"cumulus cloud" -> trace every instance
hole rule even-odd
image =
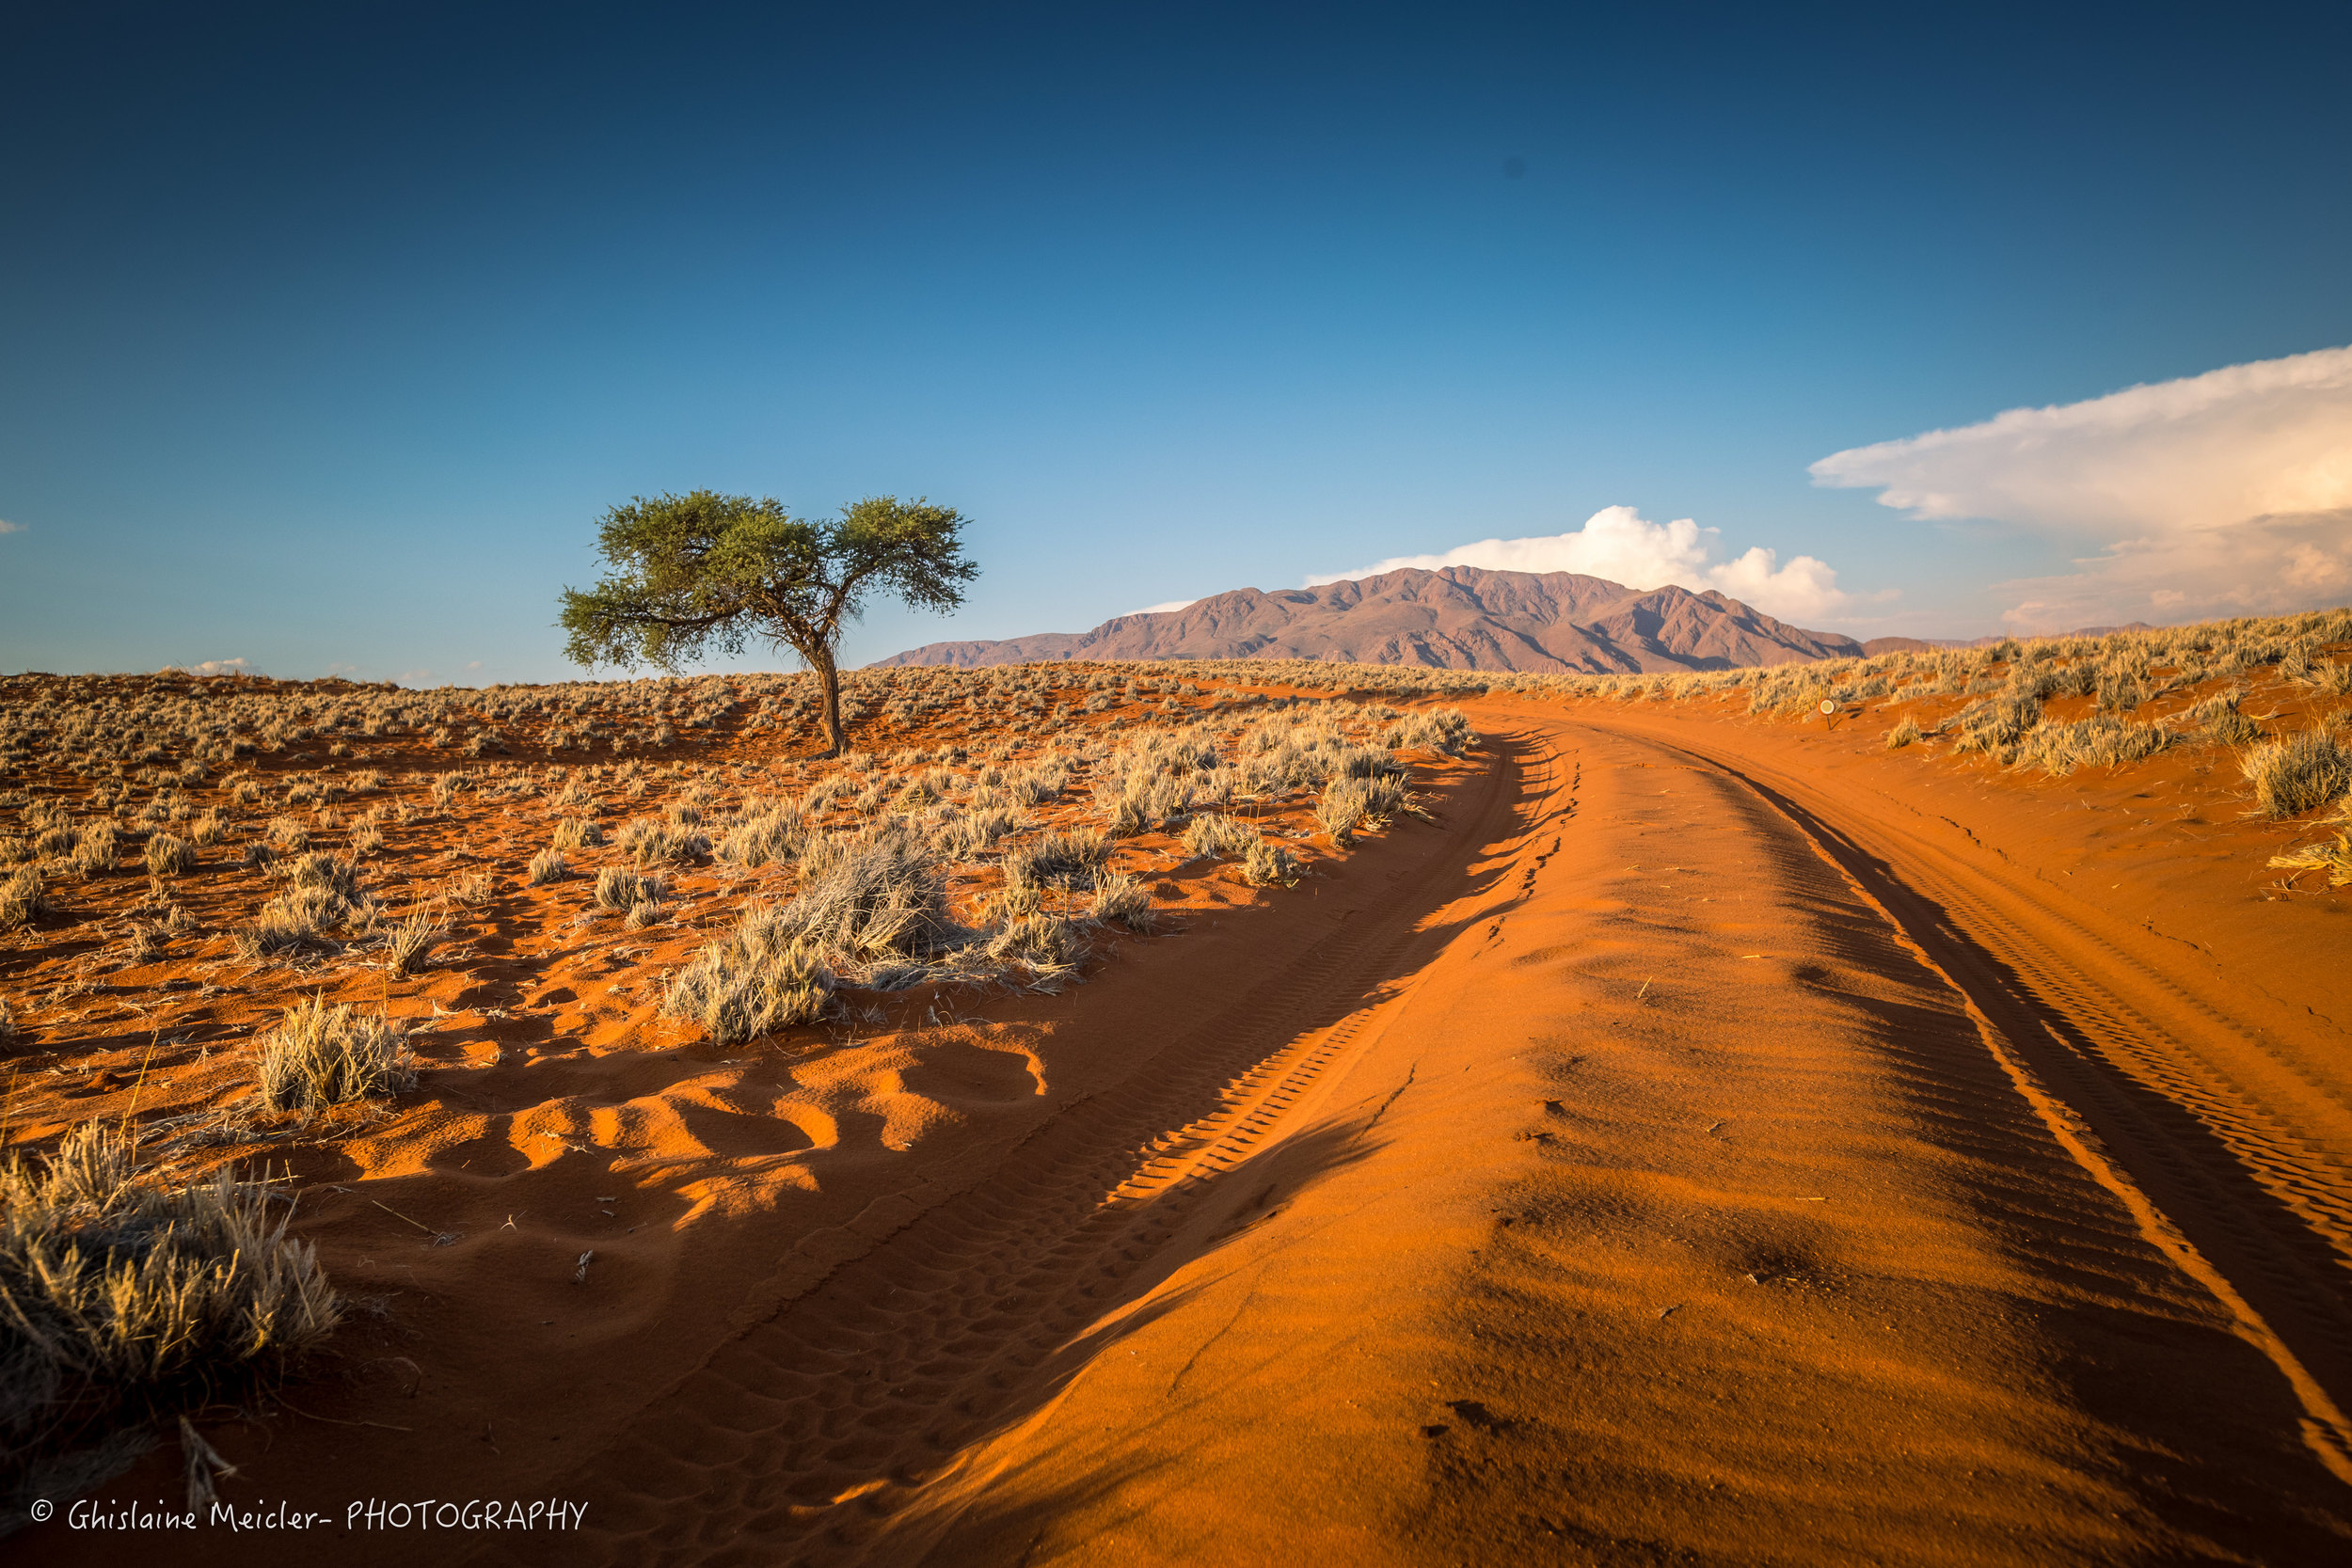
[[[1135,615],[1173,612],[1187,608],[1198,601],[1196,598],[1161,603],[1124,612],[1130,615]]]
[[[1837,452],[1811,466],[1817,484],[1881,489],[1880,502],[1923,519],[1984,518],[2042,531],[2084,554],[2072,558],[2073,572],[2005,584],[2014,602],[2005,615],[2019,629],[2042,629],[2154,615],[2167,619],[2293,610],[2352,598],[2352,347],[2234,366],[2060,406],[2011,409],[1981,423]]]
[[[6,535],[24,531],[23,526],[4,519],[0,519],[0,535]]]
[[[1634,507],[1618,505],[1595,513],[1580,529],[1554,535],[1485,540],[1438,554],[1391,558],[1359,570],[1308,578],[1306,586],[1363,578],[1406,568],[1438,570],[1448,566],[1535,573],[1566,572],[1597,577],[1643,591],[1674,584],[1696,591],[1718,590],[1777,617],[1794,621],[1837,618],[1864,599],[1836,588],[1836,571],[1814,556],[1799,555],[1782,564],[1775,550],[1757,546],[1724,562],[1712,561],[1720,530],[1703,529],[1688,518],[1659,524],[1642,518]]]
[[[179,666],[166,666],[167,670],[176,669],[191,675],[209,677],[241,674],[252,675],[261,673],[246,657],[215,659]]]

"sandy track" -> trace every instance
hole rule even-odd
[[[1836,800],[1790,771],[1683,741],[1675,750],[1715,768],[1784,815],[1972,1006],[1988,1046],[2085,1168],[2134,1208],[2148,1237],[2213,1291],[2298,1393],[2314,1453],[2352,1485],[2352,1428],[2343,1413],[2352,1395],[2352,1112],[2343,1073],[2326,1071],[2310,1047],[2249,1020],[2246,994],[2210,963],[2058,896],[2028,871],[1979,855],[1967,860],[1867,797]]]
[[[1138,1056],[1136,1071],[1058,1111],[961,1190],[869,1215],[866,1248],[738,1334],[553,1491],[593,1499],[590,1539],[495,1544],[491,1560],[787,1562],[2328,1561],[2352,1551],[2343,1415],[2352,1347],[2344,1278],[2352,1124],[2315,974],[2249,987],[2210,956],[2057,887],[2026,852],[1908,794],[1896,774],[1839,776],[1757,729],[1492,704],[1493,771],[1461,794],[1424,855],[1299,958],[1196,977],[1232,1000]]]
[[[631,1425],[629,1437],[554,1485],[565,1495],[596,1498],[596,1544],[616,1560],[695,1560],[749,1551],[760,1560],[857,1560],[903,1496],[954,1468],[965,1446],[1048,1397],[1103,1309],[1232,1220],[1237,1170],[1272,1136],[1318,1103],[1325,1075],[1347,1060],[1384,980],[1419,964],[1442,940],[1422,918],[1458,889],[1467,855],[1512,819],[1512,776],[1497,769],[1464,790],[1441,836],[1391,882],[1363,890],[1336,929],[1290,961],[1194,978],[1200,989],[1232,994],[1204,1024],[1158,1040],[1151,1019],[1132,1022],[1136,1068],[1118,1086],[1065,1105],[968,1186],[924,1210],[903,1200],[859,1226],[876,1243],[739,1335]],[[543,1544],[544,1560],[581,1560],[580,1543]],[[904,1547],[890,1541],[876,1560],[895,1560]]]

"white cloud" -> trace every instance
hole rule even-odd
[[[209,677],[240,674],[257,674],[261,673],[245,657],[208,660],[197,663],[167,668],[175,668],[193,675]]]
[[[2074,547],[2090,546],[2071,573],[2004,585],[2017,597],[2006,617],[2022,630],[2162,615],[2169,619],[2290,610],[2352,598],[2352,347],[2244,364],[2060,406],[2011,409],[1981,423],[1837,452],[1811,466],[1818,484],[1882,489],[1880,502],[1923,519],[1987,518],[2047,533]]]
[[[1130,615],[1167,613],[1183,610],[1199,601],[1195,599],[1165,602],[1124,612]]]
[[[1799,555],[1781,564],[1776,550],[1756,546],[1727,562],[1710,562],[1719,531],[1684,518],[1659,525],[1642,518],[1634,507],[1619,505],[1594,514],[1581,529],[1555,535],[1486,540],[1439,554],[1391,558],[1360,570],[1307,578],[1306,586],[1369,577],[1406,568],[1438,570],[1448,566],[1534,573],[1565,572],[1596,577],[1644,591],[1674,583],[1696,591],[1718,590],[1779,618],[1799,621],[1836,618],[1866,598],[1837,589],[1836,570],[1815,557]]]
[[[0,535],[6,535],[24,531],[23,526],[4,519],[0,519]]]

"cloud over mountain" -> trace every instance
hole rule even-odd
[[[1363,568],[1306,578],[1306,586],[1367,578],[1401,569],[1440,570],[1452,566],[1539,574],[1560,572],[1595,577],[1644,591],[1674,584],[1696,591],[1718,590],[1778,617],[1809,620],[1838,617],[1862,600],[1836,588],[1836,571],[1816,557],[1800,554],[1782,565],[1775,550],[1758,546],[1723,562],[1711,561],[1719,530],[1703,529],[1688,518],[1659,524],[1641,517],[1634,507],[1619,505],[1597,511],[1579,529],[1553,535],[1480,541],[1441,553],[1391,558]]]

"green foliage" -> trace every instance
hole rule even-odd
[[[611,570],[591,591],[564,590],[560,626],[569,634],[565,655],[582,666],[650,664],[670,673],[710,654],[739,655],[754,637],[795,651],[818,673],[824,692],[828,736],[836,751],[843,743],[834,655],[843,628],[879,591],[918,608],[944,610],[959,606],[978,567],[961,554],[961,515],[921,499],[869,498],[843,508],[838,520],[794,519],[778,501],[699,491],[639,499],[610,511],[599,527],[598,546]]]

